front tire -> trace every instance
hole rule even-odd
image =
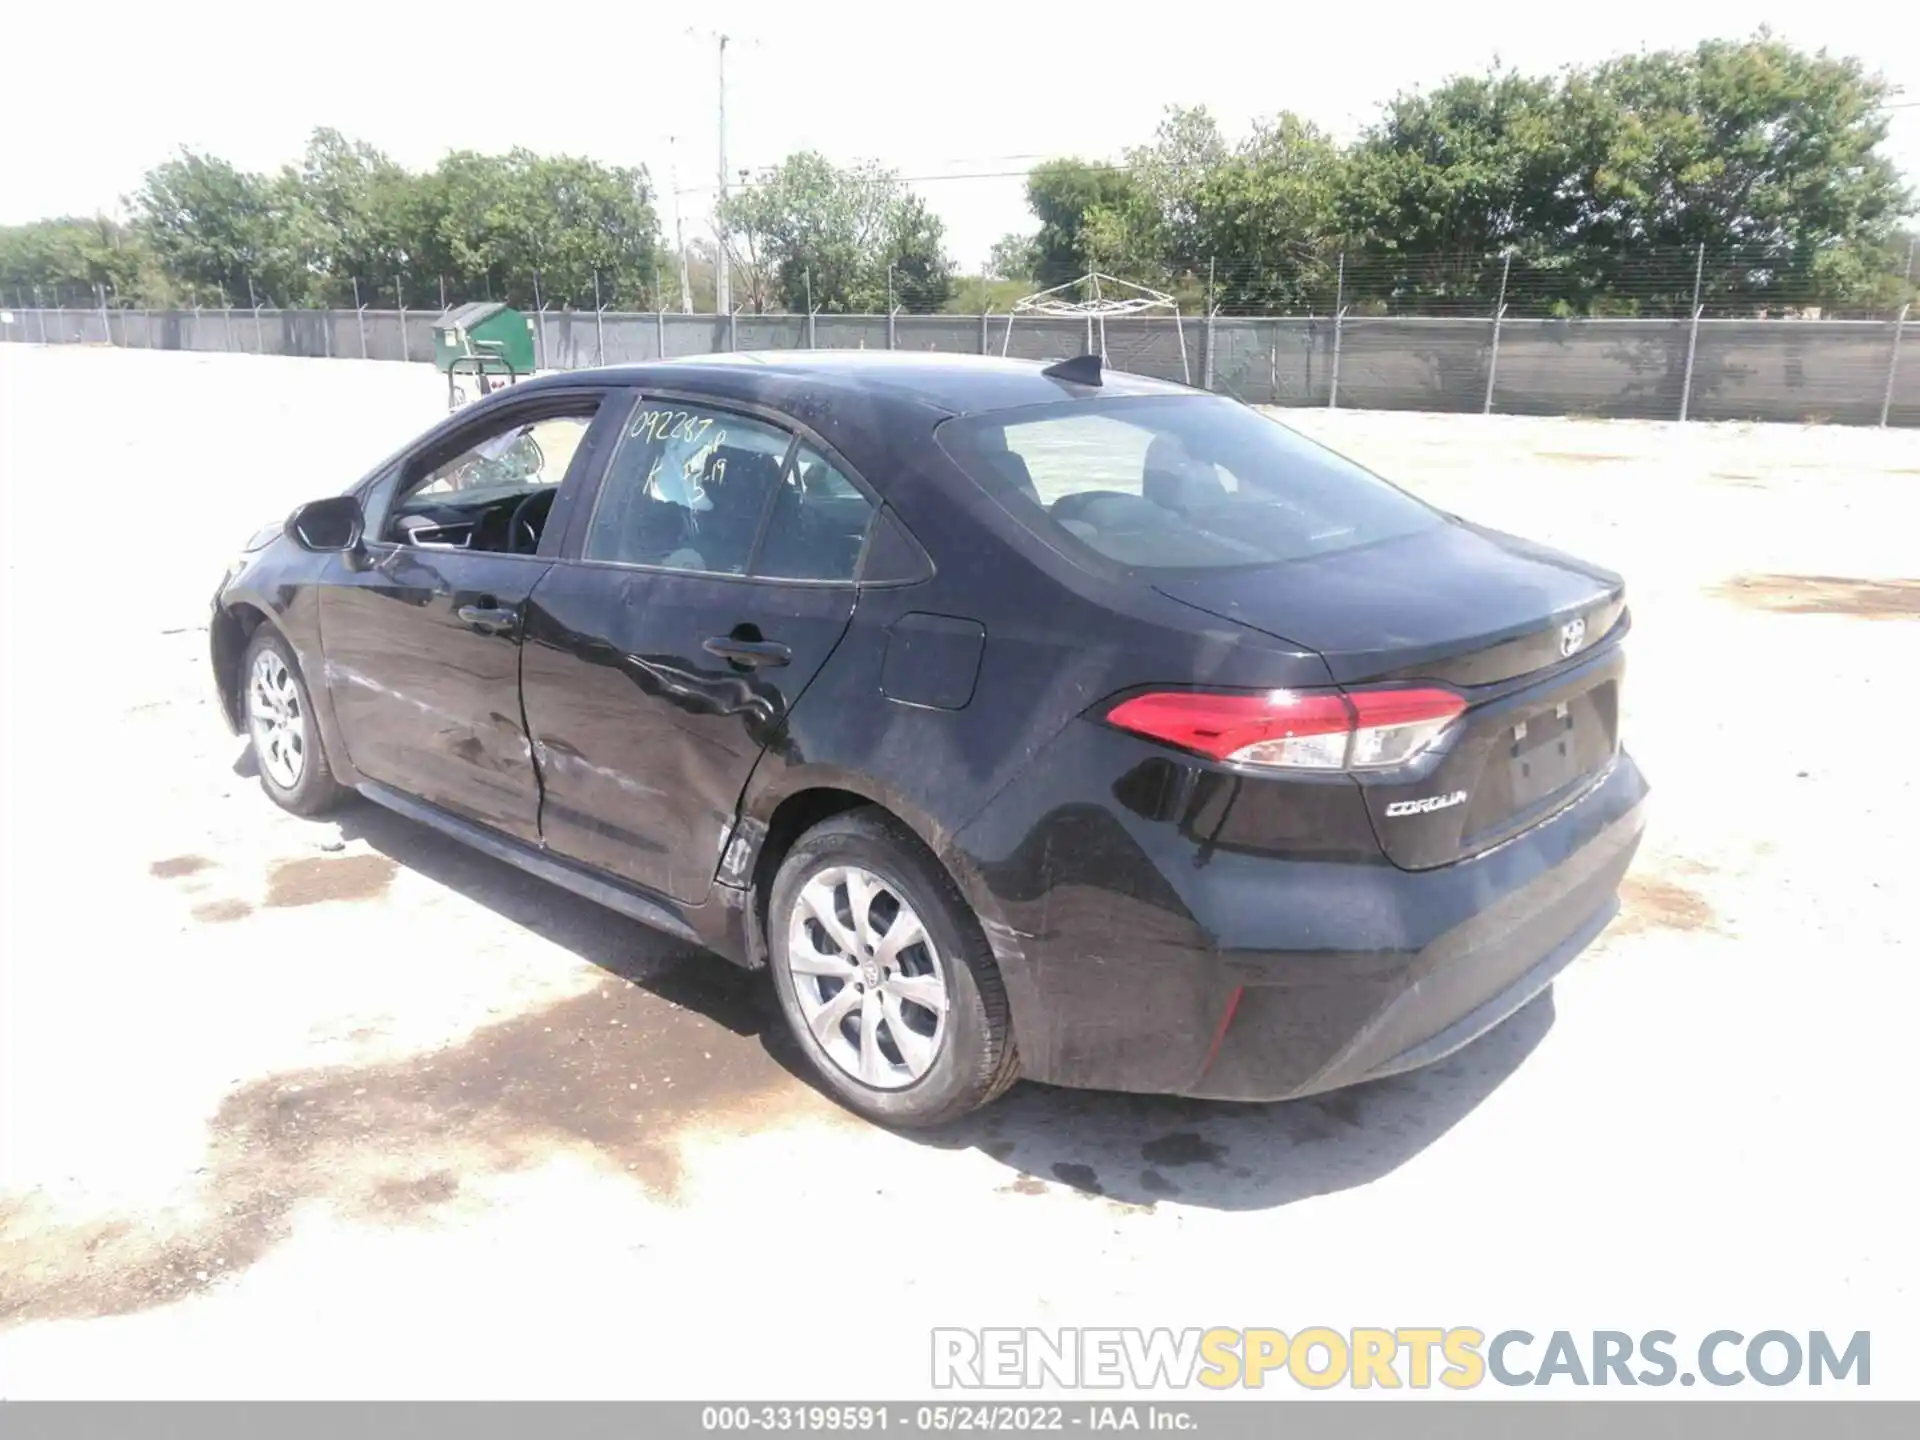
[[[309,691],[290,643],[269,624],[262,623],[253,635],[244,654],[240,674],[242,709],[262,788],[275,803],[298,816],[316,816],[335,806],[344,793],[331,772]]]
[[[1005,990],[980,926],[948,873],[916,837],[884,812],[863,808],[828,819],[799,837],[774,878],[767,914],[769,959],[781,1008],[798,1044],[827,1088],[849,1108],[881,1124],[918,1129],[948,1123],[995,1099],[1018,1078],[1018,1060]]]

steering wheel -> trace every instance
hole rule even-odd
[[[509,523],[508,552],[528,554],[537,553],[541,530],[535,525],[536,517],[534,511],[543,504],[550,509],[555,492],[551,487],[533,493],[522,499],[513,510]]]

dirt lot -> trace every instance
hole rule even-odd
[[[204,606],[235,545],[297,501],[333,491],[438,416],[444,393],[426,367],[0,346],[0,469],[21,515],[5,563],[4,926],[0,1002],[0,1389],[7,1395],[915,1395],[925,1388],[931,1325],[1437,1325],[1874,1331],[1874,1394],[1920,1396],[1912,1151],[1914,725],[1920,681],[1920,434],[1869,431],[1294,412],[1295,422],[1461,513],[1579,550],[1628,573],[1637,607],[1625,726],[1654,787],[1653,827],[1618,922],[1546,998],[1439,1068],[1311,1103],[1243,1108],[1020,1088],[992,1111],[940,1138],[899,1138],[850,1119],[798,1080],[759,983],[365,805],[320,824],[285,817],[262,797],[210,700]]]

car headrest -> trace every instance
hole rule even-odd
[[[1168,510],[1185,511],[1224,498],[1226,491],[1214,467],[1191,456],[1177,437],[1161,433],[1149,444],[1143,464],[1142,497]]]
[[[770,489],[778,480],[781,459],[759,451],[740,448],[725,447],[717,449],[709,459],[703,479],[703,486],[713,510],[750,508],[757,514]]]
[[[1189,458],[1187,450],[1177,435],[1163,432],[1154,436],[1147,449],[1144,459],[1144,469],[1171,472],[1178,472]]]

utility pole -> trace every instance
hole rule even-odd
[[[1337,402],[1344,314],[1344,279],[1345,255],[1343,250],[1339,254],[1334,321],[1332,359],[1328,408],[1337,409]]]
[[[726,103],[726,51],[729,37],[722,33],[718,38],[718,186],[715,225],[718,248],[716,271],[716,310],[723,314],[732,312],[727,235],[724,214],[728,194]]]
[[[1500,333],[1506,307],[1506,295],[1513,251],[1509,247],[1504,256],[1500,289],[1492,324],[1492,339],[1487,380],[1482,415],[1490,415],[1494,396],[1499,350]]]
[[[670,181],[673,191],[674,221],[678,262],[678,273],[681,313],[689,315],[692,311],[688,259],[683,230],[677,167],[677,137],[670,136]]]
[[[725,206],[730,194],[728,159],[726,104],[726,65],[728,49],[741,37],[689,25],[683,32],[686,36],[714,40],[717,46],[717,183],[713,229],[718,247],[715,283],[716,312],[730,315],[732,303],[728,229],[724,216]],[[754,46],[760,42],[749,34],[743,42]]]
[[[1683,380],[1683,387],[1678,419],[1683,423],[1688,419],[1699,326],[1702,310],[1701,302],[1704,268],[1704,242],[1700,242],[1697,252],[1695,284],[1693,288],[1693,302],[1686,356],[1686,368]]]

